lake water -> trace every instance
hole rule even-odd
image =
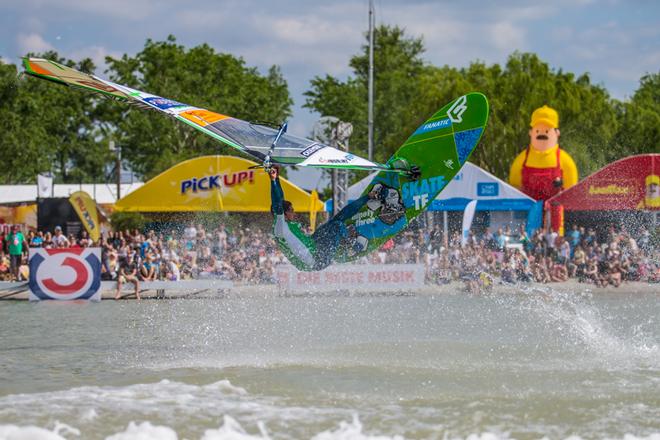
[[[486,297],[464,295],[343,297],[264,297],[82,303],[0,302],[0,439],[206,439],[379,439],[402,438],[447,439],[624,439],[642,438],[660,440],[660,296],[656,294],[564,294],[547,290],[514,291],[510,294]]]

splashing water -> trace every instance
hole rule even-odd
[[[487,296],[454,295],[296,298],[258,297],[131,303],[104,303],[82,307],[53,307],[25,304],[0,305],[0,322],[7,327],[0,352],[0,438],[149,440],[156,439],[398,439],[407,438],[493,440],[498,439],[594,439],[659,440],[660,400],[660,358],[658,354],[660,304],[656,295],[564,293],[547,288],[511,289],[502,294]],[[70,431],[54,424],[55,419],[67,425]]]

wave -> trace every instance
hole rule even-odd
[[[71,440],[75,438],[88,438],[76,428],[56,422],[56,426],[52,430],[34,426],[0,425],[0,440]],[[351,421],[341,421],[336,428],[320,432],[312,436],[310,440],[404,440],[401,435],[382,435],[365,433],[363,426],[356,414]],[[230,416],[225,415],[221,426],[217,429],[206,429],[199,440],[272,440],[263,422],[258,422],[258,432],[252,433],[247,432],[239,422]],[[161,425],[154,425],[147,421],[139,423],[131,421],[125,430],[105,437],[105,440],[178,440],[179,436],[173,428]],[[444,437],[453,440],[515,440],[507,433],[482,432],[470,434],[464,437],[456,436]],[[660,432],[644,436],[637,436],[633,434],[624,434],[621,440],[660,440]],[[582,440],[581,436],[571,435],[564,440]],[[619,440],[616,438],[607,438],[607,440]]]

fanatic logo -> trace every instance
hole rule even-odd
[[[459,98],[456,101],[450,108],[447,112],[449,119],[454,123],[458,123],[462,122],[462,117],[463,113],[467,110],[467,99],[465,95],[464,95]]]

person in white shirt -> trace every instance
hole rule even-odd
[[[53,247],[56,248],[68,248],[70,245],[70,243],[66,236],[62,233],[62,229],[61,226],[56,226],[55,229],[55,233],[52,238]]]
[[[556,247],[556,240],[558,236],[558,235],[557,231],[549,230],[545,235],[544,237],[546,242],[546,244],[548,251],[553,251]]]
[[[195,239],[197,235],[197,230],[193,222],[190,222],[189,226],[184,229],[184,238],[187,240],[191,241],[195,240]]]

